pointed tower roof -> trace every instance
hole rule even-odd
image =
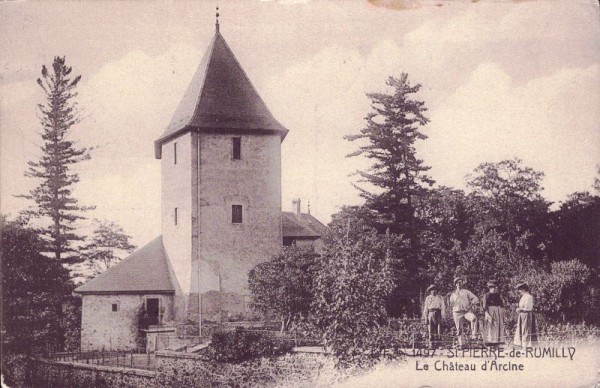
[[[282,141],[289,131],[275,119],[245,73],[221,34],[217,20],[215,34],[165,133],[155,143],[155,157],[161,159],[161,144],[188,131],[195,130],[200,132],[235,133],[261,133],[280,134]]]

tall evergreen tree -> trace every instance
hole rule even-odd
[[[358,172],[362,178],[361,182],[366,182],[378,188],[373,190],[358,187],[360,194],[366,201],[366,206],[376,211],[385,219],[392,232],[402,233],[409,238],[411,246],[416,246],[415,199],[426,194],[426,187],[435,183],[425,172],[431,169],[417,158],[415,144],[417,140],[423,140],[428,137],[421,132],[421,127],[428,123],[429,119],[424,115],[427,110],[423,102],[413,98],[413,95],[419,91],[421,84],[411,85],[405,72],[399,78],[389,77],[386,83],[393,88],[393,94],[375,93],[367,93],[372,105],[372,111],[365,117],[366,125],[359,134],[346,136],[347,140],[353,141],[363,139],[368,140],[368,144],[363,145],[348,157],[362,155],[375,161],[368,170]]]
[[[36,80],[45,95],[46,102],[38,105],[40,121],[43,129],[41,136],[44,142],[41,148],[42,155],[39,161],[30,161],[26,176],[40,179],[41,183],[27,194],[20,196],[36,202],[26,213],[31,216],[49,219],[49,225],[42,227],[40,231],[48,244],[46,250],[53,253],[57,261],[71,263],[82,260],[75,255],[65,255],[74,251],[73,242],[82,240],[82,237],[75,233],[74,222],[84,218],[81,213],[91,208],[78,205],[78,201],[73,195],[73,185],[79,181],[79,175],[70,171],[71,165],[90,159],[90,148],[76,148],[69,136],[73,126],[79,122],[75,99],[77,95],[75,90],[82,76],[71,76],[72,68],[65,65],[65,57],[55,57],[50,72],[44,64],[41,71],[42,77]]]

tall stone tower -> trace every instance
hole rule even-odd
[[[282,243],[281,174],[281,143],[288,132],[273,116],[253,86],[221,34],[217,20],[215,34],[165,133],[155,143],[155,157],[161,159],[162,191],[162,230],[163,242],[175,281],[175,318],[180,319],[195,317],[199,310],[208,317],[217,315],[243,316],[247,314],[248,270],[280,251]]]

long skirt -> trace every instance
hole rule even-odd
[[[519,312],[515,331],[514,344],[517,346],[526,347],[530,347],[534,346],[537,341],[537,329],[536,325],[535,316],[533,312]]]
[[[489,306],[488,309],[488,313],[492,319],[490,321],[486,316],[484,331],[484,342],[488,344],[499,344],[505,342],[504,325],[504,309],[499,306]]]

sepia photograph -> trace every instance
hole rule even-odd
[[[595,387],[600,386],[600,6],[596,0],[151,0],[44,1],[0,1],[0,193],[1,327],[0,371],[2,387]]]

